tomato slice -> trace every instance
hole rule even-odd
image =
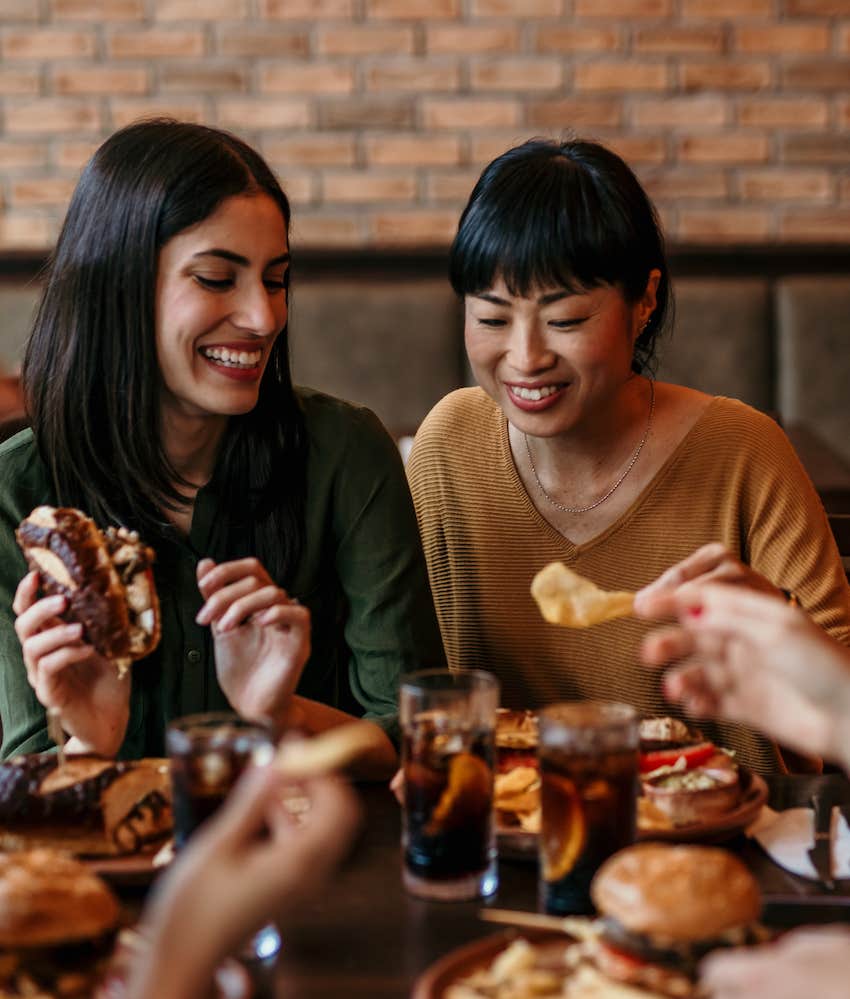
[[[704,742],[689,746],[652,751],[640,754],[639,766],[641,773],[648,773],[662,766],[673,766],[680,757],[684,757],[686,769],[691,769],[704,763],[718,751],[712,742]]]

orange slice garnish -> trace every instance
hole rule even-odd
[[[544,879],[549,882],[557,882],[570,873],[584,848],[587,836],[587,826],[582,801],[577,787],[571,780],[560,775],[548,773],[543,777],[542,796],[544,819],[541,837],[542,866]]]
[[[492,786],[492,774],[485,761],[473,754],[461,752],[452,757],[449,766],[448,782],[432,814],[426,829],[427,834],[434,835],[451,828],[457,827],[468,821],[478,820],[491,806]]]

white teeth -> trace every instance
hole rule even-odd
[[[262,357],[262,351],[237,351],[222,347],[205,347],[200,350],[204,356],[226,366],[237,367],[254,367],[259,364]]]
[[[538,401],[553,394],[559,390],[559,386],[550,385],[531,389],[519,386],[511,386],[510,389],[512,393],[522,399],[529,401]]]

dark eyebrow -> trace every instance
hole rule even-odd
[[[552,304],[565,298],[570,297],[575,294],[565,289],[561,289],[541,296],[537,299],[538,304],[543,306]],[[483,292],[474,296],[475,297],[493,304],[507,307],[510,303],[506,300],[490,292]]]
[[[472,296],[474,297],[497,305],[506,306],[510,304],[508,301],[494,294],[487,292],[483,292]]]
[[[211,256],[230,261],[241,266],[250,266],[250,260],[243,256],[224,249],[213,248],[208,250],[198,252],[193,255],[193,259],[205,256]],[[269,261],[265,266],[268,267],[290,263],[290,253],[285,253]]]

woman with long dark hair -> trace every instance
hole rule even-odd
[[[259,154],[229,133],[194,124],[157,120],[132,124],[105,141],[82,173],[47,273],[44,292],[26,352],[23,379],[31,427],[0,447],[0,700],[4,754],[48,748],[43,705],[59,713],[74,748],[133,756],[162,753],[164,725],[173,716],[230,706],[244,714],[316,730],[362,713],[393,734],[397,677],[402,670],[441,661],[442,654],[407,486],[395,445],[369,411],[291,384],[287,344],[290,208],[285,194]],[[78,626],[62,622],[63,598],[39,598],[37,573],[29,573],[13,539],[16,526],[36,505],[45,504],[80,507],[102,527],[114,523],[137,531],[158,553],[155,571],[163,613],[161,647],[124,678],[94,653]],[[381,773],[393,764],[394,750],[390,739],[372,761]]]
[[[558,559],[607,590],[671,589],[694,577],[732,579],[766,591],[791,590],[816,621],[843,642],[850,638],[850,593],[822,506],[790,443],[774,420],[740,402],[653,380],[655,347],[670,313],[670,283],[662,233],[653,206],[634,174],[618,155],[595,142],[538,140],[509,149],[485,168],[462,215],[450,255],[450,279],[465,305],[465,347],[479,387],[459,390],[438,403],[417,434],[408,469],[449,666],[489,668],[500,677],[505,706],[534,708],[555,700],[617,698],[634,704],[643,715],[668,713],[659,683],[636,666],[639,640],[648,626],[630,617],[583,630],[553,627],[543,621],[528,588],[541,567]],[[783,766],[774,746],[753,732],[726,725],[716,738],[763,771]]]

